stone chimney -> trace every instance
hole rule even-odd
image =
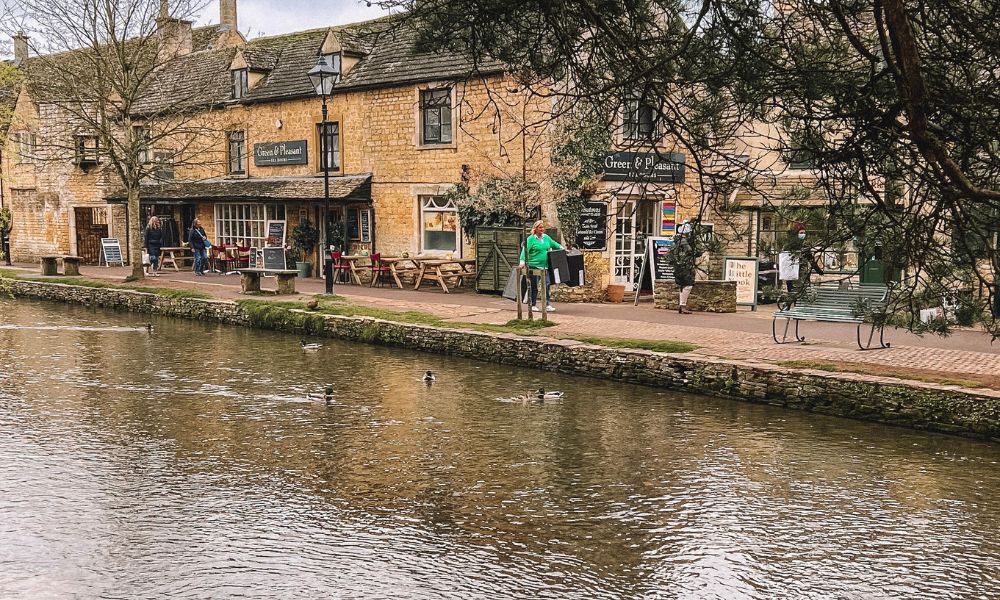
[[[19,65],[25,62],[28,57],[28,42],[29,38],[25,35],[23,31],[19,31],[13,38],[14,52],[14,64]]]
[[[220,30],[223,32],[237,32],[237,0],[220,0]]]
[[[159,5],[159,20],[166,20],[170,18],[169,13],[169,7],[168,0],[160,0]]]
[[[158,33],[160,40],[159,60],[164,61],[193,52],[193,45],[192,22],[179,19],[167,18],[158,20]]]

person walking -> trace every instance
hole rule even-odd
[[[549,261],[548,256],[548,251],[562,249],[562,246],[545,233],[545,228],[543,220],[537,220],[532,227],[532,233],[528,237],[520,253],[519,266],[522,270],[526,266],[531,269],[544,269],[546,273],[546,312],[555,312],[550,300],[551,278],[548,274]],[[533,313],[541,311],[536,305],[538,295],[539,275],[530,275],[530,300]]]
[[[204,276],[204,271],[207,260],[207,248],[209,244],[206,233],[201,224],[200,219],[194,219],[189,235],[188,242],[192,250],[194,261],[193,270],[195,275]]]
[[[150,265],[150,277],[158,277],[161,249],[163,246],[163,233],[160,221],[157,216],[152,216],[148,221],[144,236],[144,246],[149,257]]]
[[[794,305],[795,295],[808,284],[812,271],[823,276],[824,270],[820,265],[814,252],[806,242],[807,234],[805,226],[797,225],[790,230],[784,244],[784,250],[779,253],[778,267],[779,279],[785,282],[788,306]],[[797,283],[800,290],[795,290]]]

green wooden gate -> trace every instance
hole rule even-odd
[[[518,265],[521,246],[526,236],[526,232],[523,228],[515,227],[476,227],[476,247],[477,267],[476,286],[477,292],[502,293],[511,269]]]

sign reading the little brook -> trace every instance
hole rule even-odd
[[[307,140],[297,140],[271,143],[259,143],[254,145],[254,166],[271,166],[307,164],[308,160],[307,151]]]
[[[724,257],[724,280],[736,282],[736,297],[737,305],[756,307],[757,301],[757,290],[759,263],[757,258],[751,257]]]

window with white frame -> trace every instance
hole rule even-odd
[[[151,142],[152,136],[149,128],[142,125],[133,125],[133,132],[138,161],[142,164],[148,164],[152,162]]]
[[[634,141],[652,141],[658,132],[658,110],[644,99],[632,97],[625,100],[623,124],[623,136],[625,140]]]
[[[420,235],[422,252],[457,252],[460,247],[460,230],[459,219],[455,202],[442,196],[420,196],[418,200],[420,207]]]
[[[263,247],[266,235],[265,225],[267,221],[278,220],[286,220],[285,204],[251,204],[221,203],[215,205],[215,219],[216,243],[223,244],[241,244],[245,246]]]
[[[231,71],[231,94],[233,99],[241,99],[248,93],[249,69],[245,68],[243,69],[236,69]]]

